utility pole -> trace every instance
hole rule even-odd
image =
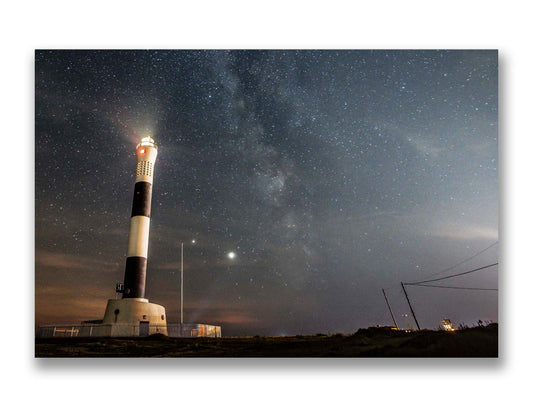
[[[390,312],[395,325],[396,329],[398,329],[398,326],[392,311],[389,303],[384,289],[382,289],[383,294],[385,298],[388,308]]]
[[[401,284],[402,288],[407,300],[409,306],[414,319],[417,326],[418,330],[420,330],[420,327],[416,317],[414,311],[412,307],[403,283],[402,281]]]
[[[181,316],[180,321],[182,326],[183,324],[183,242],[181,242],[181,304],[180,308],[181,314]]]

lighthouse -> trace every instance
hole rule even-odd
[[[142,139],[136,148],[137,165],[132,209],[129,234],[123,293],[123,298],[144,298],[146,277],[150,221],[152,192],[154,167],[157,156],[157,146],[152,138],[148,136]]]
[[[182,319],[181,324],[169,324],[166,317],[165,308],[161,305],[149,302],[145,295],[151,215],[152,190],[154,181],[154,170],[158,151],[158,147],[150,135],[140,140],[135,149],[136,162],[135,171],[135,182],[133,190],[133,199],[127,244],[124,278],[123,283],[118,283],[115,291],[122,294],[122,298],[108,299],[103,319],[83,321],[76,330],[74,326],[65,331],[64,326],[47,325],[39,328],[39,336],[52,336],[67,332],[69,336],[120,337],[133,337],[159,334],[176,337],[197,337],[204,336],[221,337],[221,326],[194,323],[184,324]],[[228,255],[232,259],[232,252]]]
[[[161,305],[150,303],[145,297],[145,291],[147,267],[152,193],[154,174],[154,169],[158,151],[158,148],[152,137],[148,136],[143,138],[136,147],[136,161],[135,182],[129,232],[126,262],[124,276],[124,283],[117,286],[117,292],[122,293],[122,299],[112,299],[108,301],[102,324],[106,336],[144,336],[156,333],[167,334],[167,326],[165,308]]]

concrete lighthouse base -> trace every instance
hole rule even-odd
[[[165,308],[161,305],[150,303],[147,299],[141,298],[125,298],[123,299],[109,299],[107,305],[103,320],[100,326],[96,328],[99,332],[92,333],[96,336],[127,337],[136,336],[146,336],[154,334],[160,334],[167,335],[167,326]]]

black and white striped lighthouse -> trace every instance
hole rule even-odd
[[[151,207],[153,177],[154,167],[158,151],[157,146],[152,138],[149,136],[143,138],[136,148],[136,152],[137,162],[135,184],[131,217],[124,282],[123,293],[123,298],[144,298],[145,294],[145,287],[147,264]]]
[[[165,309],[162,305],[151,303],[145,297],[145,289],[148,249],[154,164],[156,160],[158,150],[154,140],[149,136],[143,138],[136,148],[137,163],[132,212],[130,222],[130,226],[124,282],[123,284],[117,284],[116,292],[123,294],[121,299],[109,299],[106,308],[101,324],[97,329],[96,336],[126,337],[135,336],[144,336],[155,333],[167,335],[167,327]]]

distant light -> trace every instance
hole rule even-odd
[[[194,239],[192,239],[191,243],[194,244],[196,243],[196,240]]]
[[[235,252],[231,251],[233,252],[229,252],[227,256],[229,257],[227,258],[234,259],[236,256]]]

